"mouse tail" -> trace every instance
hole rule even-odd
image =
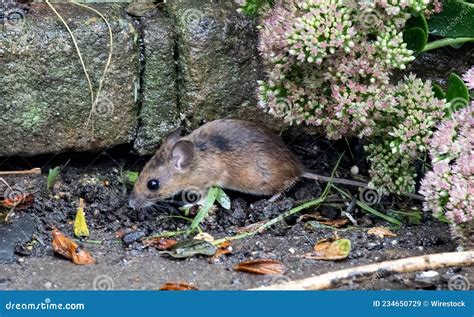
[[[323,182],[331,182],[335,183],[342,184],[359,187],[368,188],[368,184],[363,182],[356,181],[347,179],[337,178],[325,176],[320,175],[308,172],[304,172],[302,176],[305,178],[311,179]]]

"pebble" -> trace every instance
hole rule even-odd
[[[143,232],[139,231],[135,231],[125,235],[122,240],[125,244],[129,245],[144,237],[145,234]]]
[[[44,285],[45,288],[47,289],[51,289],[53,286],[51,282],[46,282]]]
[[[353,175],[357,175],[359,173],[359,169],[358,166],[352,166],[350,170],[351,174]]]

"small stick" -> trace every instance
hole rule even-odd
[[[15,171],[0,171],[0,176],[8,176],[25,175],[30,175],[41,174],[41,169],[39,168],[34,168],[29,170]]]
[[[474,251],[467,251],[463,252],[451,252],[412,257],[396,260],[377,263],[331,272],[317,276],[285,283],[256,288],[252,290],[318,290],[334,288],[339,285],[352,280],[370,277],[378,273],[382,273],[385,275],[396,273],[404,273],[437,269],[441,268],[452,267],[470,266],[474,265]]]

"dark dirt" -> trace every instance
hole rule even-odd
[[[178,260],[159,254],[157,249],[144,246],[142,238],[168,231],[186,230],[190,223],[178,209],[179,204],[162,203],[152,210],[137,212],[127,207],[128,189],[121,181],[123,170],[139,171],[147,159],[127,154],[129,147],[123,147],[96,154],[87,153],[58,155],[54,157],[16,158],[5,159],[0,166],[0,170],[15,170],[41,166],[44,174],[4,178],[12,187],[33,195],[34,201],[18,207],[9,216],[9,223],[0,223],[0,232],[16,232],[21,229],[16,224],[33,222],[36,228],[29,239],[0,239],[0,249],[15,251],[14,264],[0,264],[0,289],[156,289],[166,282],[190,282],[200,289],[244,289],[268,285],[312,276],[349,267],[412,256],[456,250],[456,245],[450,238],[447,225],[421,212],[420,203],[403,197],[386,196],[373,208],[404,221],[400,228],[395,228],[381,218],[366,213],[358,208],[347,208],[351,204],[334,190],[323,205],[305,210],[304,215],[298,214],[290,217],[260,235],[232,242],[232,253],[215,260],[202,256]],[[294,207],[319,196],[325,185],[302,179],[278,201],[272,204],[265,198],[229,192],[233,204],[230,211],[219,208],[202,223],[202,230],[217,238],[234,235],[237,228],[273,218]],[[324,175],[330,175],[340,155],[345,152],[335,176],[366,181],[364,176],[367,166],[362,158],[362,149],[358,141],[345,142],[315,141],[309,136],[285,137],[292,148],[302,159],[308,170]],[[459,273],[473,281],[473,267],[437,270],[438,274],[431,272],[426,276],[422,273],[400,274],[360,281],[353,281],[338,288],[346,289],[446,289],[450,277]],[[79,242],[81,246],[90,251],[99,263],[88,266],[78,266],[55,254],[51,245],[51,230],[54,226],[68,236],[73,237],[72,226],[80,197],[86,201],[85,210],[90,232],[90,238]],[[325,261],[306,259],[301,256],[312,251],[315,242],[336,235],[351,240],[352,249],[348,258],[341,261]],[[284,276],[260,276],[234,271],[233,267],[241,261],[260,258],[280,260],[289,268]],[[314,218],[334,220],[343,217],[341,213],[348,210],[358,225],[349,225],[337,230],[315,226]],[[63,166],[60,177],[51,190],[46,189],[47,170],[58,165]],[[398,236],[381,238],[367,234],[367,229],[377,226],[390,227]],[[357,165],[362,174],[351,177],[350,168]],[[358,198],[358,189],[340,186],[354,195]],[[403,216],[395,210],[404,211],[412,216]],[[0,187],[1,194],[6,187]]]

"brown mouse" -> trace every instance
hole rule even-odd
[[[300,178],[304,177],[326,181],[335,179],[304,172],[304,167],[295,155],[286,146],[280,138],[264,128],[250,122],[228,119],[223,119],[210,122],[195,130],[188,136],[180,137],[181,129],[174,131],[165,138],[162,145],[141,172],[131,194],[129,205],[136,210],[151,206],[158,201],[169,198],[180,192],[197,191],[203,196],[211,186],[218,186],[222,188],[258,195],[279,195]]]

